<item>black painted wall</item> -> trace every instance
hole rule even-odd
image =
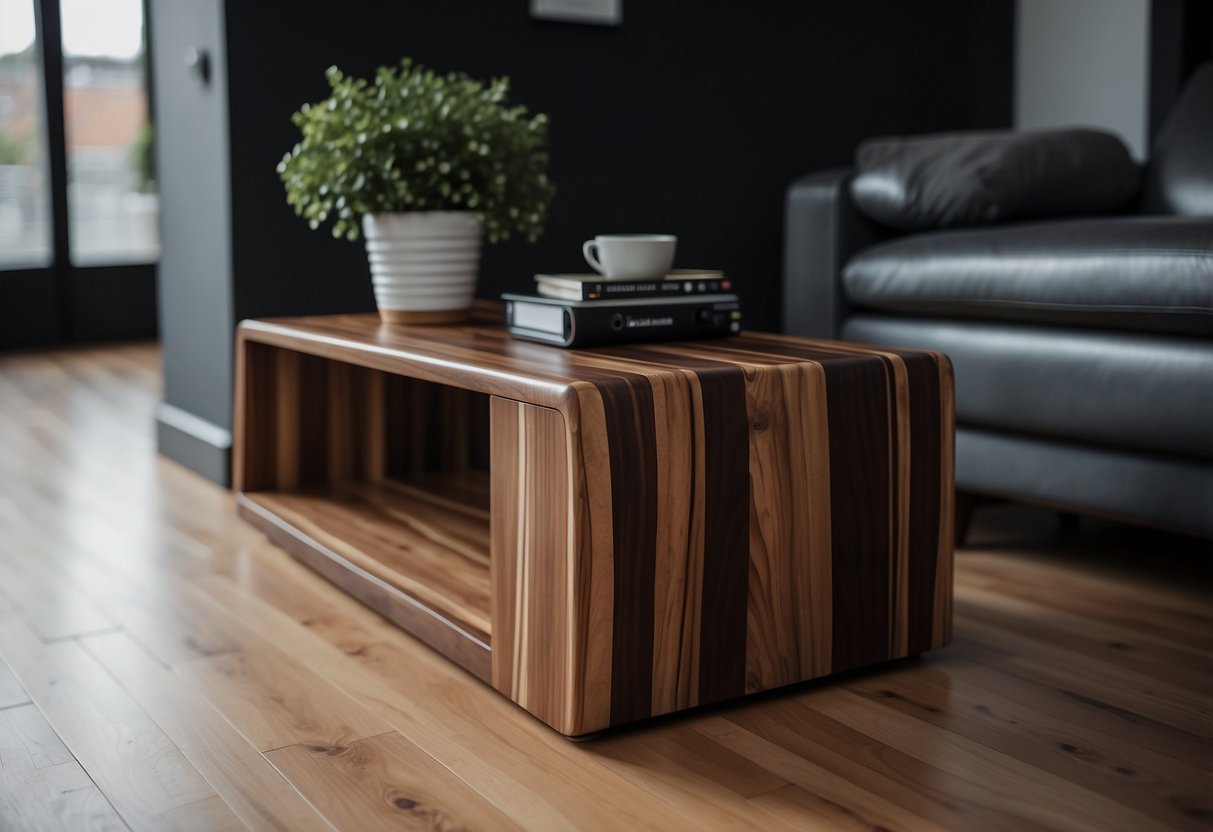
[[[795,175],[849,160],[857,141],[871,134],[1010,125],[1011,114],[1013,3],[968,0],[739,3],[733,0],[626,0],[622,27],[593,27],[532,20],[525,0],[449,0],[427,3],[369,0],[344,5],[298,0],[294,2],[229,3],[227,28],[231,99],[235,303],[241,316],[374,308],[361,247],[310,231],[287,207],[273,166],[297,138],[288,116],[300,103],[325,96],[324,69],[331,63],[359,75],[407,54],[440,71],[460,69],[476,76],[510,75],[516,100],[551,116],[552,176],[559,190],[546,235],[538,244],[513,243],[487,248],[479,294],[526,289],[535,271],[585,270],[579,243],[598,232],[658,232],[678,234],[680,265],[723,268],[737,280],[751,328],[777,327],[783,190]]]
[[[528,288],[535,271],[584,270],[579,244],[598,232],[666,232],[680,235],[679,265],[723,268],[737,281],[750,328],[774,329],[779,322],[782,201],[787,183],[804,172],[848,162],[859,139],[875,134],[1008,126],[1012,115],[1013,0],[779,2],[751,5],[733,0],[625,0],[622,27],[596,27],[532,20],[526,0],[446,0],[440,2],[281,0],[149,0],[155,62],[164,253],[160,277],[166,392],[160,420],[161,451],[222,482],[228,475],[224,432],[231,428],[233,370],[230,344],[236,322],[247,317],[373,310],[373,302],[363,248],[311,230],[288,207],[274,167],[298,136],[289,116],[300,104],[325,97],[324,69],[333,63],[359,75],[408,55],[440,71],[462,70],[476,76],[510,75],[516,100],[551,116],[552,177],[559,190],[546,235],[536,246],[515,242],[487,248],[481,272],[481,296]],[[183,66],[182,55],[191,44],[210,50],[215,75],[209,88]]]
[[[1213,3],[1208,0],[1152,0],[1150,7],[1149,92],[1149,134],[1153,141],[1182,90],[1185,81],[1199,66],[1213,57]]]

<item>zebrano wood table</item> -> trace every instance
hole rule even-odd
[[[366,314],[249,321],[239,326],[234,474],[241,514],[294,556],[564,734],[575,735],[926,651],[950,641],[952,608],[953,384],[950,363],[940,354],[750,333],[731,339],[571,351],[511,339],[499,325],[405,328]]]

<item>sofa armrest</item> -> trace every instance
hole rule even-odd
[[[849,185],[854,172],[850,169],[831,169],[805,176],[793,182],[787,192],[785,207],[783,297],[783,331],[788,334],[825,338],[837,338],[848,307],[841,280],[842,269],[855,252],[894,233],[872,222],[858,212],[851,199]]]

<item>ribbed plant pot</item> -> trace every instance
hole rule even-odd
[[[482,227],[479,213],[457,211],[436,211],[364,215],[362,225],[376,301],[382,321],[393,323],[420,324],[456,323],[467,319],[474,298],[482,244]]]

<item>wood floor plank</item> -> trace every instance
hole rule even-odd
[[[963,671],[950,671],[921,663],[879,675],[864,676],[847,683],[847,689],[941,729],[952,732],[1090,790],[1142,814],[1166,821],[1176,829],[1206,829],[1204,818],[1213,817],[1213,798],[1208,775],[1171,757],[1134,745],[1120,732],[1076,731],[1074,722],[1055,718],[1035,707],[1036,697],[1015,698],[1004,694],[1002,685],[982,687],[967,680]]]
[[[237,818],[228,804],[216,794],[210,797],[166,811],[163,816],[166,820],[166,828],[183,828],[203,830],[246,830],[250,828]]]
[[[223,628],[223,623],[183,600],[174,583],[164,581],[162,572],[191,578],[219,567],[216,561],[232,557],[227,551],[215,552],[200,543],[193,552],[187,546],[166,545],[161,530],[153,533],[157,568],[148,568],[148,559],[131,556],[139,554],[123,542],[101,545],[95,555],[91,547],[96,540],[77,546],[60,543],[39,531],[53,523],[53,514],[45,513],[46,507],[35,504],[8,515],[0,508],[4,522],[30,538],[38,556],[56,565],[70,586],[136,639],[163,664],[173,664],[236,650]],[[92,524],[94,516],[114,515],[116,508],[105,506],[97,510],[82,511],[80,521]]]
[[[1130,580],[1114,584],[1115,590],[1092,589],[1081,569],[1052,567],[1041,570],[1030,560],[1007,567],[1008,554],[1001,554],[996,558],[976,558],[965,555],[965,569],[959,573],[958,588],[960,592],[970,583],[1022,600],[1042,603],[1095,621],[1113,624],[1145,634],[1160,641],[1207,655],[1213,652],[1213,605],[1189,600],[1182,590],[1151,597],[1138,591]],[[1009,570],[1014,580],[1005,580]]]
[[[1086,552],[1090,557],[1080,561],[1073,557],[1057,559],[1051,551],[1024,552],[1012,546],[991,551],[978,549],[965,551],[966,569],[960,583],[982,582],[987,585],[995,585],[1006,580],[1008,565],[1013,571],[1015,585],[1023,589],[1044,592],[1047,600],[1069,598],[1072,603],[1083,604],[1095,599],[1106,603],[1104,613],[1118,613],[1126,603],[1134,610],[1147,611],[1162,624],[1172,624],[1190,618],[1208,622],[1213,613],[1213,602],[1196,586],[1173,582],[1166,577],[1148,574],[1134,575],[1132,580],[1126,582],[1124,574],[1111,571],[1102,560],[1098,551]],[[1188,544],[1198,551],[1202,547],[1198,539],[1191,539]],[[1178,610],[1185,618],[1177,619],[1167,614]]]
[[[642,738],[627,736],[603,739],[589,748],[590,753],[609,761],[608,767],[640,789],[669,804],[683,815],[685,824],[693,828],[746,829],[756,826],[773,830],[792,830],[801,828],[801,824],[782,820],[773,815],[756,817],[748,799],[787,786],[789,782],[702,734],[652,731]]]
[[[983,786],[991,804],[1003,812],[1021,811],[1032,821],[1048,828],[1084,829],[1102,832],[1139,832],[1167,828],[1162,821],[1135,811],[1028,764],[950,731],[937,731],[918,719],[840,688],[822,689],[802,699],[801,704],[905,754],[928,763],[953,776]]]
[[[354,830],[432,830],[436,829],[503,830],[522,828],[438,763],[395,731],[340,746],[294,745],[269,752],[267,756],[297,788],[336,828]]]
[[[967,618],[958,619],[958,633],[953,646],[957,653],[979,662],[989,661],[991,653],[979,650],[982,645],[997,645],[1001,654],[995,665],[1005,673],[1041,680],[1169,726],[1206,741],[1213,738],[1213,703],[1199,691],[1182,691],[1160,679],[1121,668],[1115,669],[1092,658],[1038,644]]]
[[[8,832],[127,832],[128,828],[95,784],[75,760],[32,771],[0,774],[0,828]]]
[[[41,638],[48,640],[69,638],[79,635],[113,630],[117,625],[86,598],[62,581],[45,562],[30,557],[18,547],[6,545],[4,555],[0,560],[0,590]]]
[[[93,781],[89,778],[35,705],[28,703],[0,709],[0,829],[10,832],[26,830],[126,829]]]
[[[215,795],[213,789],[158,726],[76,641],[42,644],[22,622],[9,615],[0,622],[0,650],[48,722],[128,825],[137,830],[202,829],[190,819],[171,814],[175,809]],[[229,820],[218,828],[232,829],[243,828],[229,812]],[[170,826],[172,816],[184,821],[178,826]]]
[[[92,637],[86,640],[86,647],[152,717],[242,822],[251,829],[289,832],[330,829],[329,825],[313,810],[258,751],[251,745],[185,681],[149,658],[127,635],[119,633]]]
[[[805,707],[794,698],[765,701],[755,708],[739,708],[728,713],[729,721],[865,790],[882,796],[908,811],[945,828],[958,830],[977,829],[1011,832],[1054,829],[1041,823],[1019,808],[1002,805],[1006,802],[992,798],[982,785],[954,776],[939,768],[880,742],[861,732]]]
[[[0,660],[0,709],[6,708],[30,702],[28,695],[4,662]]]
[[[1189,666],[1167,661],[1178,653],[1163,646],[1153,647],[1130,638],[1124,641],[1102,639],[1096,628],[1085,634],[1072,634],[1058,627],[1050,627],[1050,616],[1042,615],[1042,622],[1022,622],[1020,616],[1003,616],[993,609],[976,609],[966,601],[957,608],[957,625],[966,638],[982,642],[1017,657],[1030,657],[1032,661],[1131,693],[1142,705],[1142,713],[1206,737],[1213,731],[1213,704],[1202,687],[1203,681],[1213,675],[1213,662],[1203,669],[1196,664]]]
[[[330,678],[526,828],[607,830],[619,828],[662,830],[682,828],[686,822],[679,812],[645,793],[636,793],[622,777],[601,765],[592,754],[558,736],[499,695],[363,608],[351,607],[340,592],[309,573],[280,568],[291,563],[282,552],[268,564],[277,580],[246,573],[251,583],[242,587],[225,578],[208,580],[200,586],[216,604],[270,638],[282,649],[307,654],[310,667]]]
[[[723,746],[785,779],[789,785],[749,799],[777,817],[789,822],[805,824],[815,823],[831,829],[871,830],[876,829],[937,832],[945,827],[913,813],[880,795],[865,789],[845,778],[741,727],[723,715],[695,721],[694,731],[714,739]]]
[[[75,761],[61,740],[34,705],[28,704],[0,711],[0,774],[31,771]]]
[[[776,790],[750,799],[750,803],[761,808],[765,812],[791,825],[795,828],[829,830],[833,832],[870,832],[874,829],[896,832],[900,830],[939,829],[921,820],[916,821],[917,825],[899,826],[873,825],[867,812],[853,814],[848,810],[824,800],[813,792],[798,786],[789,784]]]
[[[1099,660],[1116,668],[1124,668],[1165,679],[1182,690],[1198,690],[1213,673],[1213,655],[1175,646],[1134,629],[1109,622],[1097,621],[1037,602],[1011,597],[995,591],[970,587],[960,590],[956,605],[956,612],[1018,636]]]
[[[161,581],[158,591],[151,599],[148,594],[124,587],[118,591],[100,592],[93,596],[101,607],[160,662],[169,665],[235,652],[237,647],[221,622],[208,615],[200,615],[195,605],[185,603]]]
[[[268,646],[245,644],[239,652],[181,664],[175,670],[217,708],[258,750],[267,751],[291,745],[345,746],[354,741],[391,731],[388,724],[324,679],[280,651]]]
[[[1121,741],[1132,749],[1139,749],[1154,757],[1172,758],[1190,775],[1206,773],[1213,755],[1210,743],[1173,727],[1070,690],[1066,684],[1054,685],[1048,680],[1014,672],[1015,668],[1003,663],[1004,655],[975,644],[960,644],[949,650],[948,668],[958,677],[981,691],[996,691],[1025,706],[1038,718],[1069,726],[1085,741],[1111,737]]]

